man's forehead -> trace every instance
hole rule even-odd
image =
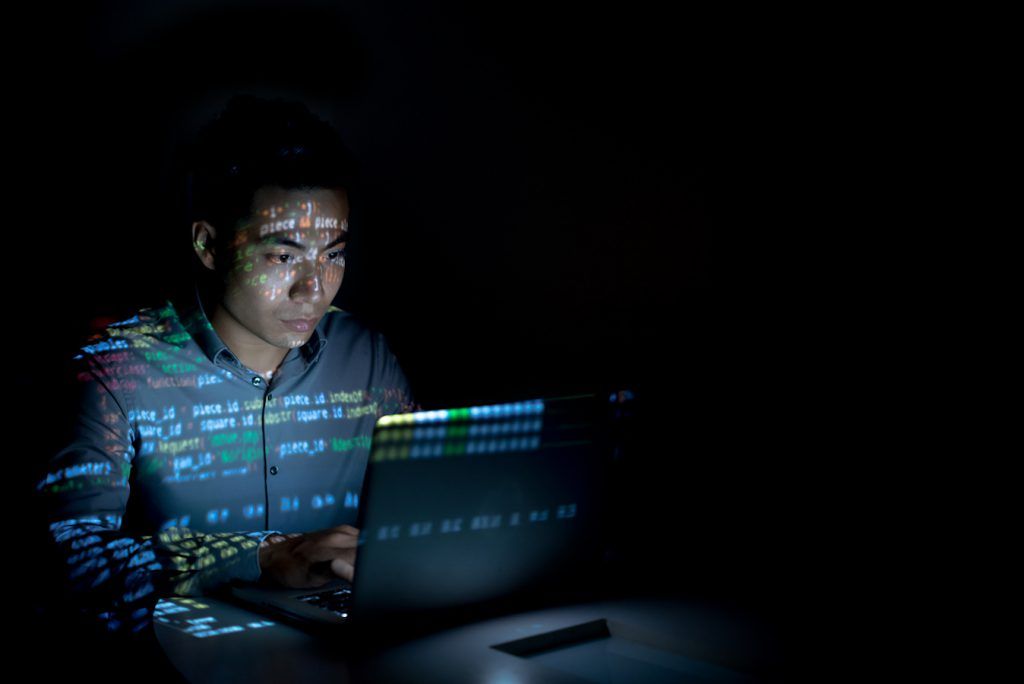
[[[298,227],[294,225],[294,219],[286,218],[253,225],[244,230],[247,242],[261,244],[280,244],[292,246],[304,246],[333,245],[346,240],[348,236],[347,220],[332,221],[327,225],[312,227]]]
[[[254,210],[249,221],[242,226],[249,239],[260,239],[280,233],[289,233],[292,240],[311,243],[322,240],[331,240],[348,229],[347,212],[335,202],[322,202],[317,198],[301,194],[296,197],[274,201],[267,199],[261,204],[254,202]]]
[[[252,202],[254,214],[264,211],[330,211],[347,210],[347,192],[342,188],[322,188],[286,189],[279,186],[262,186],[254,193]]]
[[[237,244],[287,244],[292,246],[301,245],[307,246],[333,244],[346,240],[349,233],[347,219],[334,216],[315,215],[309,221],[304,217],[279,215],[275,218],[257,219],[237,229]]]

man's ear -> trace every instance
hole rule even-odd
[[[215,270],[216,254],[214,243],[216,236],[216,232],[213,226],[204,220],[194,221],[192,225],[193,247],[197,255],[204,266],[211,270]]]

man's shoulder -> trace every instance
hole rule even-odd
[[[385,334],[379,327],[361,314],[340,308],[332,305],[324,315],[324,334],[328,341],[328,349],[333,354],[351,359],[353,354],[364,354],[371,360],[377,357],[382,349],[390,353],[390,348]]]
[[[158,305],[148,305],[137,308],[134,314],[121,320],[102,323],[94,328],[82,345],[77,346],[73,359],[78,360],[87,358],[104,365],[119,363],[140,356],[150,358],[142,353],[147,350],[151,356],[165,346],[181,347],[188,338],[188,333],[183,330],[176,310],[168,300]]]
[[[345,370],[360,369],[368,373],[369,385],[378,403],[378,416],[388,413],[401,413],[423,410],[421,405],[414,400],[409,383],[401,363],[393,350],[388,336],[383,329],[361,316],[332,306],[325,315],[327,319],[325,330],[328,341],[327,353],[331,363],[342,363]]]
[[[374,339],[378,332],[363,316],[357,313],[331,305],[324,315],[324,332],[328,340],[339,338],[356,340],[361,339],[365,341]]]
[[[333,313],[339,313],[347,315],[350,315],[349,312],[343,309],[332,304],[333,305],[329,305],[327,312],[325,315],[329,315]]]

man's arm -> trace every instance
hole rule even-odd
[[[255,582],[260,575],[258,547],[266,537],[278,531],[255,531],[203,534],[185,527],[172,527],[147,535],[132,536],[120,530],[130,491],[129,476],[135,460],[135,439],[123,393],[116,386],[116,374],[90,354],[82,352],[73,363],[74,379],[66,415],[57,418],[66,421],[60,447],[48,462],[45,476],[37,483],[36,492],[42,500],[67,595],[78,611],[98,621],[106,632],[135,632],[149,625],[158,597],[170,594],[198,596],[235,579]]]

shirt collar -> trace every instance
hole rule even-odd
[[[240,369],[242,364],[219,336],[210,321],[203,305],[198,284],[194,284],[179,310],[179,318],[184,328],[192,337],[208,358],[216,365],[220,357]],[[327,342],[325,331],[327,315],[321,318],[309,340],[297,350],[289,350],[282,363],[286,363],[297,357],[301,357],[307,367],[316,361],[323,352]]]

